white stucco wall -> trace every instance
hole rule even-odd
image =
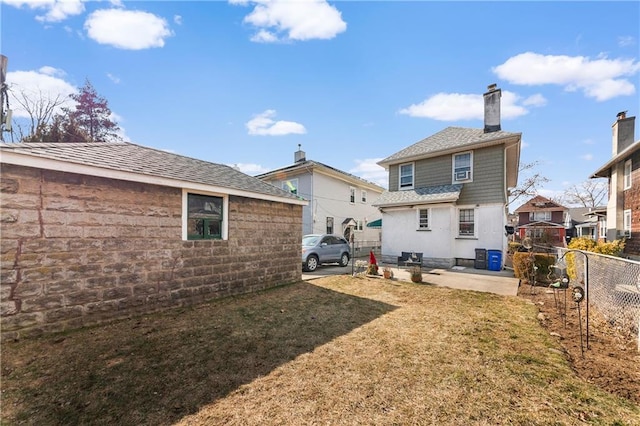
[[[460,258],[467,259],[475,259],[475,248],[505,251],[507,242],[504,229],[506,222],[506,215],[502,205],[491,205],[475,207],[475,218],[476,236],[472,238],[458,238],[458,208],[474,208],[474,206],[457,206],[450,204],[435,205],[384,211],[383,216],[382,241],[382,256],[399,256],[402,251],[411,251],[422,252],[425,258],[450,259]],[[418,208],[430,208],[430,230],[418,230]]]

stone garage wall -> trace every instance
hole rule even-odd
[[[98,323],[135,314],[202,302],[211,299],[268,288],[301,280],[300,245],[302,234],[302,206],[231,196],[229,200],[229,240],[185,241],[181,240],[181,189],[3,164],[1,169],[0,202],[1,269],[0,282],[0,329],[3,341],[29,337]]]

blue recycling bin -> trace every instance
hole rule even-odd
[[[502,251],[498,250],[488,250],[488,269],[492,271],[499,271],[501,270],[502,262]]]

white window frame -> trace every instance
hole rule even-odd
[[[217,240],[228,240],[229,216],[229,195],[225,194],[202,191],[198,190],[182,189],[182,232],[182,241],[200,241],[198,240],[189,240],[188,235],[188,222],[189,212],[188,199],[189,194],[217,197],[222,198],[222,205],[223,213],[222,211],[221,238]]]
[[[326,217],[326,233],[329,234],[333,234],[335,230],[334,226],[335,220],[334,222],[334,217]]]
[[[293,179],[288,179],[283,181],[281,185],[281,189],[285,190],[297,195],[299,190],[298,181],[297,177]],[[290,188],[293,187],[294,189]]]
[[[366,203],[367,201],[367,191],[365,190],[361,190],[361,201],[362,203]]]
[[[356,200],[356,190],[354,187],[350,187],[350,202],[351,204],[355,204]]]
[[[364,225],[363,220],[357,220],[356,223],[356,227],[355,231],[358,232],[363,232],[364,228]]]
[[[529,213],[529,220],[532,221],[545,221],[550,222],[552,218],[552,212],[550,211],[534,211]]]
[[[623,211],[623,227],[624,235],[628,237],[632,236],[631,235],[631,224],[632,216],[631,209],[628,209]]]
[[[623,185],[625,190],[630,189],[632,186],[632,160],[630,159],[624,162],[624,170],[623,177],[624,185]]]
[[[398,186],[399,190],[406,190],[413,189],[414,185],[415,173],[415,167],[414,163],[405,163],[398,166]],[[411,180],[410,184],[406,183],[403,187],[402,179],[403,175],[402,173],[403,167],[408,167],[409,165],[411,168],[411,175],[410,173]],[[410,175],[406,174],[405,177]]]
[[[604,216],[600,216],[598,221],[599,233],[599,238],[606,238],[606,217]]]
[[[430,225],[431,213],[431,209],[429,208],[418,208],[420,209],[416,209],[417,221],[417,230],[422,231],[431,229]],[[426,226],[424,226],[422,219],[422,213],[426,211]]]
[[[477,234],[478,225],[477,220],[478,215],[477,214],[477,209],[473,208],[461,208],[463,207],[457,209],[457,220],[458,238],[475,238]],[[473,222],[460,222],[460,215],[463,210],[468,210],[473,212]],[[460,228],[462,223],[473,223],[473,234],[465,233],[460,233]]]
[[[457,153],[452,155],[452,183],[469,182],[473,181],[473,151],[468,151],[466,152]],[[457,159],[464,155],[469,155],[469,166],[457,166]],[[461,176],[462,172],[465,175]]]

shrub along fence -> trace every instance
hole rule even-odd
[[[558,248],[558,257],[565,256],[572,284],[576,283],[582,286],[588,293],[590,305],[596,308],[610,324],[624,333],[636,336],[638,340],[638,347],[640,351],[640,262],[602,254]]]
[[[540,246],[535,245],[530,251],[517,251],[517,247],[513,247],[512,259],[515,276],[520,279],[539,286],[547,286],[551,281],[547,279],[548,269],[560,259],[564,262],[571,286],[580,285],[587,293],[590,306],[594,308],[615,328],[625,335],[637,338],[638,348],[640,352],[640,262],[604,254],[589,251],[556,247]]]

